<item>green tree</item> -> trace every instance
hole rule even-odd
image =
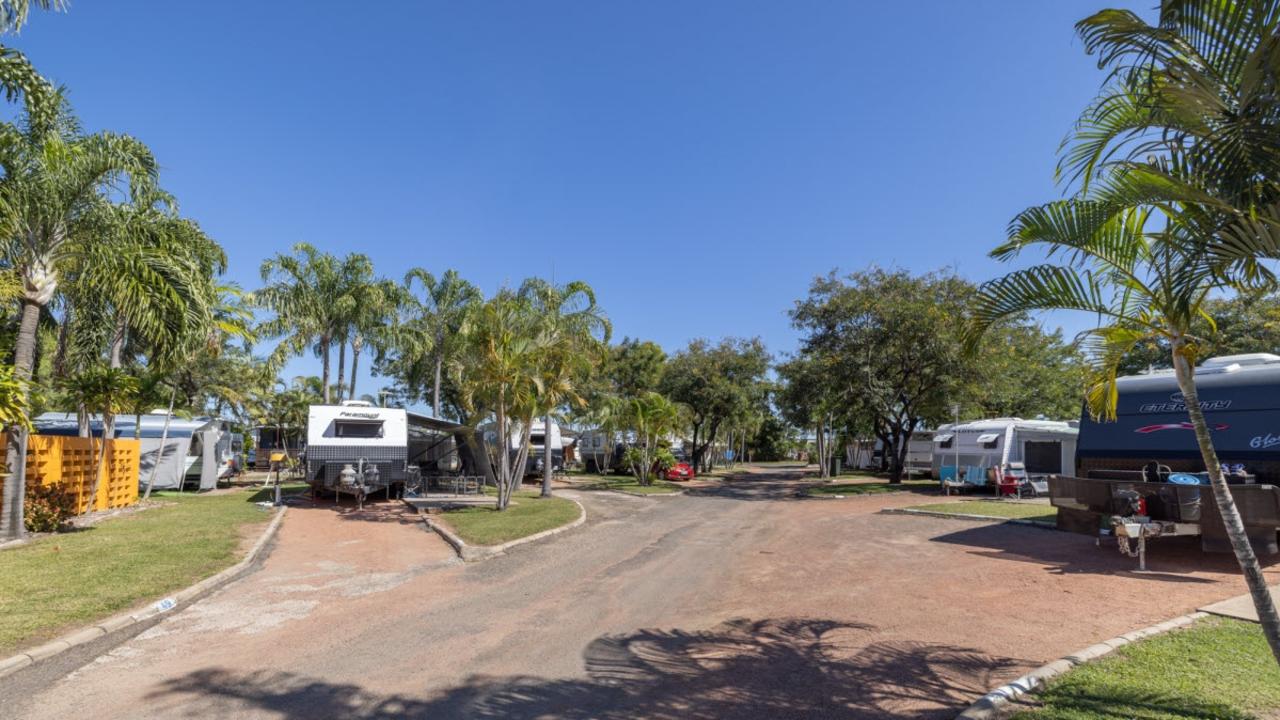
[[[667,360],[666,354],[658,343],[625,337],[621,342],[610,349],[606,372],[613,393],[623,397],[636,397],[650,391],[658,391]]]
[[[467,326],[465,350],[455,356],[452,371],[458,382],[463,409],[474,419],[491,413],[494,419],[492,438],[486,437],[498,487],[498,510],[505,510],[521,482],[529,448],[532,423],[539,411],[539,395],[543,385],[540,367],[546,342],[545,327],[534,314],[529,303],[517,293],[504,289],[477,309]],[[511,449],[511,437],[518,433],[519,439],[514,457]]]
[[[1208,313],[1208,296],[1218,290],[1250,293],[1274,285],[1274,277],[1261,259],[1280,257],[1280,224],[1275,216],[1280,196],[1280,155],[1276,144],[1280,99],[1274,91],[1280,66],[1280,7],[1276,3],[1167,0],[1160,5],[1158,25],[1150,25],[1129,11],[1103,10],[1076,25],[1086,48],[1110,74],[1096,101],[1086,110],[1064,146],[1059,169],[1080,186],[1069,198],[1024,211],[1012,222],[1009,240],[992,254],[1004,260],[1033,245],[1044,248],[1059,261],[1014,272],[981,287],[972,338],[975,343],[985,328],[1011,314],[1050,309],[1079,310],[1097,317],[1099,326],[1085,334],[1094,371],[1087,399],[1092,413],[1114,418],[1117,393],[1115,380],[1125,356],[1141,344],[1155,342],[1166,345],[1223,521],[1274,656],[1280,663],[1280,620],[1218,460],[1198,397],[1193,366],[1207,345],[1197,333]]]
[[[21,125],[0,124],[0,167],[5,175],[0,182],[0,253],[23,280],[22,310],[14,348],[15,377],[23,381],[31,379],[40,314],[57,293],[62,272],[80,255],[94,252],[94,240],[83,231],[98,200],[101,189],[123,179],[129,180],[130,190],[135,196],[146,196],[154,185],[157,170],[149,149],[131,137],[109,133],[83,135],[59,94],[51,92],[45,100],[52,106],[29,105]],[[22,535],[21,500],[23,483],[6,483],[4,509],[0,517],[0,536],[15,537]],[[11,440],[7,455],[7,467],[15,468],[19,447]]]
[[[791,314],[794,326],[804,333],[800,353],[820,359],[827,395],[834,395],[836,405],[859,411],[863,417],[853,418],[848,410],[843,414],[847,424],[866,424],[885,447],[891,483],[901,481],[906,452],[912,432],[923,424],[932,423],[946,417],[949,404],[959,399],[967,367],[960,354],[960,328],[963,309],[973,287],[949,272],[916,276],[906,272],[874,268],[839,278],[833,273],[813,281],[808,298],[798,303]]]
[[[674,403],[660,393],[649,391],[627,398],[624,402],[622,424],[635,435],[635,443],[628,449],[625,462],[641,485],[646,486],[652,484],[654,465],[670,467],[670,450],[663,445],[665,438],[679,427],[679,409]]]
[[[424,269],[414,268],[405,275],[404,285],[407,296],[404,301],[405,317],[392,343],[396,348],[396,358],[389,363],[385,373],[394,377],[415,397],[420,395],[420,389],[429,384],[431,391],[429,395],[434,416],[441,417],[445,367],[453,363],[464,344],[464,325],[469,316],[483,299],[479,289],[450,269],[438,278]],[[423,287],[421,298],[412,293],[415,282]]]
[[[333,390],[330,384],[331,352],[334,344],[347,330],[356,300],[351,290],[353,279],[363,275],[366,269],[372,274],[368,258],[357,253],[341,260],[306,243],[294,245],[291,254],[278,253],[261,264],[261,276],[265,286],[253,295],[260,305],[275,315],[261,324],[256,332],[263,337],[281,339],[269,360],[278,368],[287,358],[303,354],[310,348],[322,359],[321,383],[323,404],[330,404]]]
[[[91,451],[94,456],[94,475],[88,494],[89,501],[85,512],[92,511],[101,479],[107,441],[114,439],[109,430],[115,415],[127,411],[134,403],[133,397],[139,390],[139,381],[122,369],[98,366],[73,375],[63,381],[63,390],[76,401],[82,412],[99,414],[102,419],[102,432],[99,442],[94,442],[95,436],[90,432]]]
[[[544,422],[544,448],[542,497],[551,497],[553,472],[551,432],[552,415],[561,406],[571,403],[581,405],[583,401],[577,390],[577,381],[594,370],[607,346],[611,332],[611,325],[596,302],[594,291],[587,283],[580,281],[557,285],[538,278],[525,280],[519,291],[543,327],[542,332],[545,339],[539,364],[541,385],[538,395]]]
[[[723,426],[749,411],[760,402],[771,358],[759,338],[747,339],[725,338],[715,345],[704,339],[696,339],[669,360],[662,381],[662,393],[672,400],[689,407],[692,436],[692,462],[700,469],[706,469],[709,449]]]
[[[1191,333],[1203,340],[1197,360],[1218,356],[1260,352],[1280,353],[1280,296],[1271,294],[1262,296],[1249,295],[1210,299],[1205,302],[1206,317],[1198,318]],[[1168,368],[1170,361],[1170,350],[1167,343],[1157,338],[1141,343],[1126,355],[1119,367],[1122,374],[1137,374],[1151,368]]]

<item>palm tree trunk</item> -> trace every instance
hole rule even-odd
[[[1182,351],[1186,342],[1178,338],[1173,345],[1173,359],[1176,377],[1186,405],[1203,459],[1210,478],[1212,489],[1232,547],[1243,572],[1266,638],[1276,660],[1280,664],[1280,618],[1255,553],[1249,541],[1239,512],[1223,474],[1199,400],[1192,367]]]
[[[443,356],[443,355],[437,352],[435,357],[434,380],[433,403],[433,416],[439,419],[440,415]]]
[[[64,377],[66,370],[66,358],[70,332],[73,316],[72,306],[68,300],[62,321],[59,326],[59,331],[53,366],[53,374],[55,378]]]
[[[330,352],[331,338],[327,335],[323,335],[320,341],[320,349],[322,357],[322,395],[323,403],[327,405],[330,404],[330,389],[329,385],[330,371]]]
[[[14,374],[16,379],[29,380],[32,375],[33,361],[39,320],[42,309],[41,304],[24,299],[19,330],[15,343]]]
[[[361,352],[362,341],[357,337],[352,339],[352,354],[350,384],[348,396],[352,400],[356,399],[356,391],[358,364],[358,359]]]
[[[553,461],[553,456],[551,444],[551,416],[549,413],[544,416],[544,473],[541,491],[541,497],[552,497]]]
[[[168,411],[163,428],[156,459],[149,475],[143,498],[143,500],[149,499],[160,465],[163,461],[165,448],[177,393],[177,385],[172,386],[168,407]],[[140,427],[140,420],[136,425]]]
[[[338,344],[339,348],[338,359],[337,382],[337,393],[336,402],[341,403],[343,399],[345,388],[345,371],[346,349],[346,340],[339,340]]]
[[[117,319],[112,336],[110,347],[109,364],[110,368],[115,369],[122,367],[122,358],[127,326],[123,317]]]
[[[102,473],[102,468],[105,457],[105,448],[107,439],[105,431],[97,443],[98,447],[95,457],[94,473],[88,496],[88,500],[84,514],[88,514],[93,512]],[[90,436],[91,450],[93,449],[94,441],[92,434]]]
[[[6,451],[6,467],[9,472],[0,504],[0,538],[15,539],[25,536],[23,509],[25,494],[25,478],[17,477],[17,470],[23,461],[20,432],[9,433]],[[15,341],[14,377],[21,380],[31,379],[36,335],[41,309],[41,304],[24,299],[18,336]]]

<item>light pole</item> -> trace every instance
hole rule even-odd
[[[952,441],[955,452],[955,474],[953,481],[958,482],[960,478],[959,453],[959,439],[958,432],[960,405],[957,403],[951,406],[954,422],[952,429]]]

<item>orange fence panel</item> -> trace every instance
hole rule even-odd
[[[40,435],[30,435],[28,443],[26,481],[28,485],[61,485],[77,497],[77,513],[84,513],[89,503],[88,495],[93,482],[95,452],[102,451],[99,440],[77,437]],[[140,446],[139,440],[127,439],[107,440],[103,462],[102,475],[92,510],[102,510],[129,506],[138,502]]]

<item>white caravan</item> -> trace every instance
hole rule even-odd
[[[903,469],[906,476],[917,475],[929,476],[933,471],[933,442],[934,430],[915,430],[909,440]],[[845,463],[848,468],[864,470],[879,470],[884,449],[883,441],[877,439],[873,441],[867,440],[850,442],[845,449]]]
[[[344,465],[351,465],[355,471],[376,467],[378,478],[371,489],[380,489],[405,480],[408,451],[408,428],[407,413],[404,409],[376,407],[365,401],[346,401],[339,405],[314,405],[309,407],[305,456],[308,482],[315,488],[337,490]],[[369,484],[367,474],[364,483]]]
[[[985,469],[998,468],[1002,474],[1014,463],[1022,463],[1027,475],[1033,477],[1053,474],[1074,475],[1076,446],[1079,432],[1078,423],[1042,420],[1026,420],[1019,418],[995,418],[939,427],[933,437],[932,469],[935,478],[952,477],[956,466],[960,467],[960,477],[973,484],[980,484],[977,479],[985,476]]]
[[[540,475],[544,470],[546,444],[550,442],[553,470],[564,470],[564,453],[560,427],[554,421],[550,423],[549,430],[542,419],[532,421],[530,432],[530,446],[522,476]],[[512,422],[509,437],[506,443],[499,443],[495,424],[489,424],[483,427],[484,442],[491,454],[497,451],[500,446],[504,447],[510,458],[514,460],[520,449],[523,432],[522,426],[517,422]],[[491,458],[491,462],[496,463],[498,458]]]
[[[186,486],[206,490],[216,489],[218,480],[228,478],[234,465],[233,436],[227,421],[218,418],[202,417],[191,419],[168,416],[166,409],[158,409],[141,416],[123,414],[114,416],[114,437],[120,439],[138,438],[140,442],[139,485],[143,488],[154,477],[153,489],[176,489]],[[80,430],[76,413],[47,412],[33,419],[34,430],[37,434],[76,436]],[[95,415],[90,418],[90,430],[95,437],[101,437],[103,429],[102,417]],[[165,447],[161,450],[161,437]]]

